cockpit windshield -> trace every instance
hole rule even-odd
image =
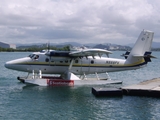
[[[36,54],[31,54],[27,57],[33,58],[35,55]]]

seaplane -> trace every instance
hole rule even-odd
[[[35,52],[26,57],[14,60],[9,61],[5,63],[5,67],[9,69],[11,69],[19,71],[28,72],[28,75],[25,77],[17,77],[17,79],[24,83],[29,84],[44,86],[66,86],[83,85],[87,84],[88,85],[98,84],[98,85],[102,84],[113,83],[122,83],[122,81],[115,81],[110,79],[110,77],[107,77],[105,79],[101,79],[98,74],[106,73],[107,76],[109,72],[113,72],[138,69],[146,66],[148,62],[151,62],[151,58],[155,58],[151,54],[151,45],[153,40],[154,32],[146,30],[143,30],[140,34],[135,44],[130,52],[128,51],[124,54],[122,55],[126,58],[123,59],[109,58],[109,54],[113,53],[112,52],[104,49],[92,49],[86,48],[74,50],[67,51],[45,50],[44,50],[40,52]],[[95,75],[94,79],[90,79],[86,77],[90,74]]]

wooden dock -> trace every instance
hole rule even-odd
[[[135,85],[132,85],[120,88],[123,90],[123,94],[126,95],[141,96],[145,96],[156,97],[160,97],[160,78],[155,78],[155,79],[144,81],[139,83]]]
[[[140,96],[155,97],[160,97],[160,78],[154,78],[156,79],[148,80],[144,81],[137,84],[124,87],[118,88],[102,88],[96,89],[98,88],[92,88],[92,93],[96,96],[117,96],[121,95],[120,93],[122,92],[122,95],[136,96]]]
[[[123,91],[121,89],[115,88],[92,88],[92,93],[97,97],[102,97],[106,96],[111,97],[116,97],[123,96]]]

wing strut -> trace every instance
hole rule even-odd
[[[74,59],[71,59],[71,63],[70,63],[68,71],[69,70],[70,71],[73,65]]]
[[[111,80],[111,79],[108,73],[106,71],[107,79],[107,80]]]
[[[95,74],[97,78],[97,80],[100,80],[98,75],[96,71]]]
[[[63,72],[65,73],[61,75],[62,78],[68,80],[80,80],[80,78],[71,72],[72,67],[73,65],[74,59],[71,59],[71,62],[67,71],[65,72]]]
[[[83,81],[84,79],[87,80],[87,78],[84,72],[82,77],[82,74],[80,77]]]

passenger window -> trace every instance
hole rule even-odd
[[[91,60],[91,64],[94,64],[94,62],[95,61]]]
[[[49,59],[47,58],[44,60],[47,62],[49,62]]]
[[[68,63],[68,60],[66,60],[65,63]]]

